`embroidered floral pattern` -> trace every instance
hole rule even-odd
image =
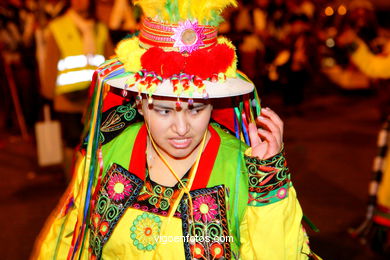
[[[217,210],[218,206],[215,201],[211,196],[204,196],[198,198],[194,200],[193,205],[194,214],[195,220],[199,221],[202,217],[202,222],[209,222],[213,219],[214,219],[217,214]]]
[[[118,174],[116,174],[109,180],[107,189],[110,200],[111,199],[115,201],[119,201],[129,196],[131,189],[132,191],[132,186],[129,179],[128,181],[125,177]]]
[[[193,202],[193,219],[190,212],[189,201],[186,195],[184,195],[181,205],[182,220],[183,226],[183,237],[189,236],[191,240],[195,239],[195,243],[191,244],[187,242],[184,243],[186,259],[231,259],[231,250],[230,241],[228,241],[220,238],[229,236],[226,207],[226,191],[225,186],[221,185],[210,188],[206,188],[195,190],[190,192]],[[204,238],[198,240],[196,238]],[[220,243],[219,241],[225,241]]]
[[[95,213],[93,214],[91,220],[92,218],[92,223],[95,229],[97,229],[100,222],[101,216],[99,214]]]
[[[138,195],[142,185],[142,180],[127,171],[127,170],[116,164],[113,164],[106,174],[102,181],[101,185],[96,198],[96,204],[93,206],[90,220],[90,244],[92,255],[92,257],[101,258],[102,249],[109,237],[115,226],[127,207],[129,207]]]
[[[99,229],[100,234],[103,236],[105,236],[107,233],[109,229],[109,224],[106,220],[105,222],[101,223]]]
[[[262,206],[282,200],[288,196],[288,189],[291,185],[289,172],[283,152],[282,152],[267,160],[260,160],[254,157],[245,157],[246,165],[249,176],[249,192],[248,205],[253,206]]]
[[[132,227],[130,229],[131,233],[130,236],[133,241],[133,245],[137,247],[137,249],[142,250],[150,251],[156,248],[156,239],[159,235],[161,226],[161,219],[157,216],[145,212],[134,220]]]
[[[195,244],[191,246],[191,251],[193,255],[194,258],[204,258],[204,251],[205,251],[202,245],[198,243],[195,243]]]
[[[221,244],[217,243],[215,243],[211,245],[210,252],[213,257],[213,259],[217,259],[223,256],[224,250]]]

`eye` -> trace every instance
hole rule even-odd
[[[163,115],[164,116],[169,114],[170,112],[170,110],[164,109],[154,109],[159,115]]]
[[[204,107],[196,107],[189,110],[189,111],[191,115],[195,115],[200,113],[200,112],[204,110]]]

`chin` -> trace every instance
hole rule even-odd
[[[190,154],[190,152],[186,152],[182,151],[184,152],[173,152],[169,154],[174,158],[179,159],[183,159],[189,156]]]
[[[185,149],[177,149],[173,148],[172,150],[167,151],[170,156],[177,159],[183,159],[189,156],[194,149],[189,148]]]

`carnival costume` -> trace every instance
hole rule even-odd
[[[389,50],[390,42],[387,43],[387,52],[385,51],[379,55],[373,54],[362,40],[358,39],[350,45],[353,52],[351,58],[355,65],[370,78],[380,81],[378,92],[381,116],[385,121],[378,135],[378,153],[373,162],[373,175],[369,185],[369,201],[367,209],[365,221],[357,228],[351,231],[352,236],[359,238],[365,244],[367,244],[375,251],[388,256],[390,255],[390,155],[389,151],[390,139],[390,104],[389,106],[390,98],[389,92],[390,88],[390,74],[388,68],[390,64],[390,54]]]
[[[117,57],[105,63],[95,73],[94,88],[86,147],[77,163],[75,177],[58,208],[53,214],[41,236],[33,257],[37,259],[265,259],[307,259],[312,254],[309,248],[307,236],[301,224],[302,214],[284,157],[283,151],[266,160],[251,156],[248,133],[248,123],[260,114],[260,104],[252,82],[236,70],[236,56],[234,47],[227,39],[217,36],[217,26],[220,19],[220,13],[227,5],[237,5],[234,0],[212,1],[143,1],[135,1],[143,8],[145,15],[139,35],[123,40],[116,49]],[[219,98],[226,98],[230,107],[223,111],[222,115],[231,115],[232,121],[220,120],[207,126],[210,137],[207,143],[203,139],[194,165],[174,187],[167,187],[154,182],[150,179],[146,156],[147,140],[154,142],[148,131],[148,126],[142,121],[135,123],[137,111],[133,102],[110,108],[102,118],[101,111],[111,93],[119,89],[124,99],[134,96],[140,100],[144,94],[151,105],[154,95],[178,98],[176,105],[180,107],[182,98],[190,105],[194,99],[209,99],[212,104]]]

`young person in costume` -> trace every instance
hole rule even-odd
[[[237,5],[234,0],[214,1],[136,1],[142,8],[145,15],[139,35],[123,40],[116,49],[117,57],[107,62],[95,72],[94,90],[87,143],[77,163],[75,176],[60,204],[42,232],[33,255],[34,259],[284,259],[307,259],[311,255],[306,234],[301,224],[302,211],[293,188],[283,152],[283,123],[271,109],[261,109],[253,84],[237,70],[235,48],[226,38],[216,36],[221,11],[228,5]],[[113,107],[103,114],[111,95],[117,91],[127,100],[134,96],[136,101]],[[137,111],[144,118],[135,124]]]

